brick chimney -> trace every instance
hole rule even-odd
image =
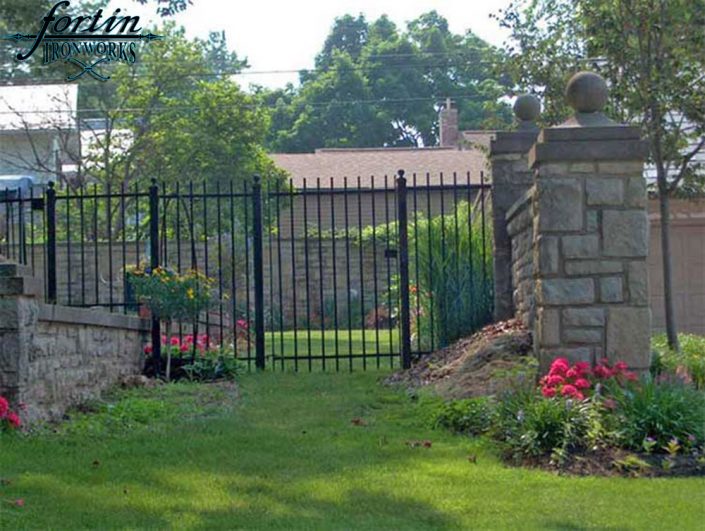
[[[444,108],[440,110],[439,117],[440,143],[440,147],[457,147],[459,138],[458,115],[458,110],[452,107],[452,103],[450,98],[447,97]]]

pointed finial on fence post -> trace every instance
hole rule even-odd
[[[405,170],[401,169],[400,168],[397,172],[398,178],[400,179],[404,179],[405,174]]]

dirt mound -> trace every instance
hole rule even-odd
[[[411,387],[432,386],[437,393],[446,398],[453,399],[491,395],[502,391],[516,374],[516,369],[525,366],[532,348],[532,341],[530,332],[517,320],[511,320],[487,326],[472,336],[462,339],[451,345],[421,358],[409,370],[397,372],[387,379],[387,383],[404,385]]]

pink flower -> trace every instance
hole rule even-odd
[[[613,371],[607,367],[603,365],[598,365],[593,369],[593,374],[598,378],[605,379],[609,378],[613,376]]]
[[[9,404],[7,400],[4,397],[0,396],[0,419],[5,418],[9,410]]]
[[[569,364],[567,358],[556,358],[553,362],[551,366],[549,371],[549,375],[565,375],[569,368]]]
[[[14,505],[17,507],[24,507],[25,503],[24,499],[19,498],[21,499],[15,499]]]
[[[190,348],[188,344],[184,343],[180,346],[180,352],[184,353],[189,351]]]
[[[170,338],[170,345],[173,346],[178,346],[180,345],[180,341],[178,337],[176,336]]]
[[[566,373],[566,377],[570,379],[572,379],[576,378],[580,376],[579,372],[574,368],[570,368]]]
[[[580,361],[575,363],[574,368],[577,371],[581,374],[584,374],[590,372],[590,365],[589,363],[584,361]]]
[[[564,396],[575,397],[580,394],[578,390],[575,386],[568,384],[563,386],[561,390],[561,395]]]
[[[586,389],[590,388],[591,384],[590,383],[587,379],[583,378],[579,378],[575,380],[574,384],[577,389]]]
[[[618,361],[613,367],[614,371],[622,372],[626,371],[628,369],[628,365],[624,362],[622,361]]]
[[[556,393],[556,389],[552,387],[548,387],[544,386],[541,390],[543,396],[547,398],[555,397]]]
[[[546,384],[550,386],[554,386],[562,384],[565,381],[563,377],[559,375],[549,375],[546,379]]]
[[[19,417],[16,413],[12,412],[9,412],[6,417],[11,426],[15,428],[17,428],[21,426],[21,421]]]

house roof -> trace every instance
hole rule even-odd
[[[0,86],[0,132],[7,132],[28,130],[44,130],[71,129],[75,128],[78,88],[78,84],[50,84],[36,85],[12,85]]]
[[[294,187],[302,189],[305,178],[308,186],[315,186],[317,177],[321,179],[321,187],[330,187],[330,179],[333,178],[333,188],[343,188],[345,176],[350,186],[355,186],[359,175],[363,187],[370,187],[370,176],[375,176],[375,186],[383,186],[385,174],[391,180],[399,169],[404,169],[410,186],[413,185],[413,177],[416,173],[418,186],[425,185],[427,172],[432,185],[440,184],[442,174],[445,184],[452,184],[454,173],[459,183],[466,183],[469,175],[472,183],[480,183],[482,171],[487,176],[487,157],[481,149],[467,149],[433,147],[429,148],[334,148],[319,149],[312,153],[290,154],[275,153],[270,155],[277,165],[290,173]]]

